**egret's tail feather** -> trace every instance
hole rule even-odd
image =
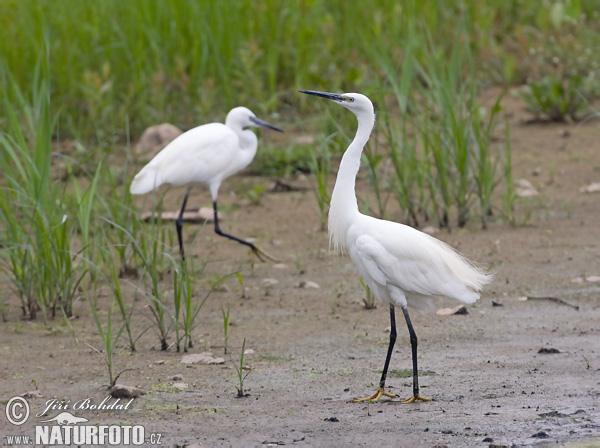
[[[139,195],[148,193],[152,191],[158,187],[162,184],[159,174],[156,170],[145,167],[135,176],[131,184],[130,189],[130,193],[135,195]]]

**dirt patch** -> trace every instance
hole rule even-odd
[[[519,204],[520,225],[513,227],[493,222],[485,232],[474,223],[469,228],[435,235],[474,259],[492,265],[497,276],[468,315],[437,316],[433,313],[412,312],[413,324],[418,335],[422,393],[434,401],[409,405],[392,400],[370,405],[349,403],[350,399],[372,393],[381,373],[389,334],[388,309],[365,310],[361,302],[364,294],[351,259],[329,255],[327,234],[320,231],[316,205],[310,190],[262,195],[259,206],[244,202],[241,192],[250,185],[271,182],[260,178],[237,178],[226,181],[219,198],[225,207],[222,230],[251,238],[281,260],[281,264],[252,264],[246,248],[213,235],[210,226],[184,225],[188,251],[200,260],[213,259],[204,276],[241,271],[248,291],[244,300],[234,278],[227,282],[228,290],[211,296],[200,313],[192,354],[210,351],[217,357],[224,357],[221,306],[231,305],[230,343],[236,360],[244,338],[251,353],[244,359],[251,370],[245,381],[247,397],[236,399],[236,372],[227,355],[225,364],[181,364],[183,354],[157,351],[158,341],[149,331],[140,339],[138,352],[129,354],[122,340],[115,358],[116,371],[127,369],[119,381],[145,391],[127,410],[74,411],[94,424],[128,423],[145,425],[147,432],[162,433],[162,445],[197,443],[207,446],[297,445],[302,446],[487,446],[492,443],[551,446],[577,441],[600,444],[600,281],[589,281],[600,275],[600,193],[581,193],[578,188],[600,180],[600,125],[596,122],[578,125],[520,124],[524,117],[519,104],[508,96],[505,101],[512,125],[515,179],[527,178],[541,194]],[[4,404],[11,397],[38,388],[44,398],[29,398],[33,415],[42,411],[47,400],[55,398],[75,401],[90,397],[97,403],[107,396],[105,367],[99,355],[82,343],[98,344],[98,337],[85,300],[76,304],[74,325],[80,344],[57,326],[49,332],[38,322],[20,322],[17,302],[11,301],[10,323],[0,324],[0,394]],[[387,384],[390,391],[403,397],[411,394],[411,380],[401,373],[411,368],[409,334],[399,320],[399,336]],[[1,434],[32,434],[34,424],[43,418],[31,417],[23,427],[11,426],[2,415],[0,422]],[[195,207],[210,205],[208,192],[195,188],[188,204]],[[177,209],[185,191],[173,188],[164,202]],[[134,326],[140,330],[149,326],[141,300]],[[527,296],[560,298],[580,310],[549,300],[522,300]],[[308,188],[307,179],[291,179],[293,185]],[[369,187],[362,171],[358,188]],[[390,208],[391,217],[399,220],[400,212]],[[450,301],[438,304],[440,308],[458,305]],[[311,281],[320,287],[299,288]],[[108,287],[100,300],[110,300]],[[60,411],[50,411],[46,420]]]

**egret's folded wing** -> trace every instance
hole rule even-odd
[[[150,163],[159,165],[162,176],[163,183],[169,183],[175,185],[181,185],[193,182],[208,182],[218,173],[223,173],[235,160],[236,155],[239,150],[239,140],[233,131],[224,125],[215,123],[195,128],[181,135],[168,146]],[[171,149],[163,158],[159,158],[166,149]]]
[[[384,246],[375,237],[368,235],[363,235],[356,239],[355,249],[364,268],[375,281],[382,285],[392,284],[407,292],[413,292],[426,295],[439,295],[440,291],[430,287],[432,274],[427,263],[412,251],[400,245],[391,250],[389,246],[396,246],[392,244]]]

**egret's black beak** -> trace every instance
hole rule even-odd
[[[284,131],[260,119],[256,117],[250,117],[250,121],[251,121],[257,125],[260,126],[264,127],[280,132],[284,132]]]
[[[348,101],[348,99],[342,95],[340,94],[331,93],[318,91],[308,90],[299,90],[298,92],[321,97],[334,101],[339,102],[343,102]]]

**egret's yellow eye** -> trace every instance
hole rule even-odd
[[[354,98],[350,97],[344,97],[346,101],[350,102],[354,102]]]

